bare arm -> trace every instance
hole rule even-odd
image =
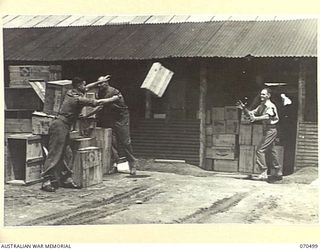
[[[99,84],[110,80],[110,75],[107,75],[107,76],[103,78],[103,79],[99,81],[99,80],[95,82],[90,83],[86,85],[86,91],[90,91],[89,90],[94,88],[98,86]]]

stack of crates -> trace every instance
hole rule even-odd
[[[209,170],[229,172],[234,172],[238,170],[238,163],[237,152],[238,144],[239,122],[239,114],[238,109],[234,106],[226,106],[224,107],[214,107],[209,111],[207,111],[206,130],[206,169]]]

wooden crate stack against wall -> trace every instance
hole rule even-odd
[[[206,121],[207,125],[206,130],[207,145],[206,152],[206,169],[210,170],[226,172],[237,172],[238,168],[237,151],[239,124],[238,110],[232,106],[227,106],[225,107],[213,107],[210,113],[211,115],[211,119]]]

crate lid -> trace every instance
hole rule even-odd
[[[32,113],[32,116],[37,116],[44,117],[55,118],[55,116],[54,115],[50,115],[43,112],[35,111]]]
[[[47,84],[59,85],[63,86],[72,84],[72,81],[70,80],[59,80],[55,81],[48,81]]]
[[[83,148],[76,150],[79,151],[89,151],[93,150],[100,149],[99,147],[91,146]]]
[[[41,136],[40,135],[36,135],[29,133],[31,134],[27,134],[23,133],[25,134],[13,134],[8,136],[8,139],[41,139]]]

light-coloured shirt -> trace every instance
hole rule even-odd
[[[265,103],[261,103],[256,109],[252,110],[252,113],[256,116],[268,115],[269,117],[269,119],[267,120],[263,120],[262,123],[268,125],[273,125],[278,123],[279,122],[279,118],[277,108],[274,103],[273,103],[269,100],[268,99]]]

